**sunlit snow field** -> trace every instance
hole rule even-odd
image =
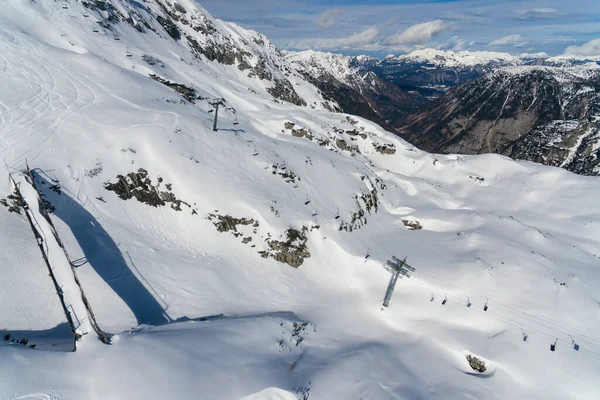
[[[0,198],[13,192],[9,172],[19,181],[26,163],[39,174],[38,184],[56,210],[51,217],[72,259],[86,261],[76,269],[101,328],[114,336],[112,345],[103,345],[90,329],[73,353],[35,349],[0,342],[0,399],[298,399],[383,399],[596,399],[600,390],[600,300],[598,179],[493,155],[470,157],[426,154],[370,122],[325,110],[316,88],[292,73],[295,90],[312,108],[277,102],[264,90],[269,84],[230,66],[193,58],[184,44],[151,32],[142,34],[126,24],[112,25],[120,40],[103,30],[92,32],[98,17],[75,2],[8,0],[0,11],[0,156],[6,165],[5,179],[0,180]],[[43,335],[66,321],[26,218],[0,207],[0,331]],[[143,167],[154,183],[160,176],[186,204],[180,211],[119,198],[103,186]],[[298,269],[257,254],[267,248],[265,237],[279,238],[289,228],[306,226],[310,255]],[[179,93],[147,77],[152,73],[194,87],[202,98],[223,97],[236,112],[220,110],[218,132],[212,132],[213,113],[206,100],[182,104]],[[399,280],[389,308],[380,306],[391,274],[383,266],[394,254],[417,269],[410,279]],[[209,213],[254,219],[260,225],[240,227],[249,244],[228,232],[220,233],[208,218]],[[354,198],[377,190],[378,210],[364,211],[367,223],[351,232],[338,230],[362,204]],[[301,179],[292,184],[273,173],[273,164],[283,165]],[[488,369],[480,375],[465,360],[469,353],[485,359]],[[218,21],[217,26],[237,38],[255,34]],[[293,136],[285,122],[310,131],[314,139]],[[380,154],[375,147],[394,144],[395,154]],[[336,137],[358,147],[356,152],[341,149]],[[160,60],[165,68],[142,61],[145,53]],[[408,230],[402,220],[419,222],[423,229]],[[60,194],[47,189],[55,180],[63,187]],[[366,139],[346,133],[355,129],[367,134]],[[112,0],[126,12],[128,1]],[[192,1],[178,1],[191,12]],[[549,349],[558,338],[556,352]]]

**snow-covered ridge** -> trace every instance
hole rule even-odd
[[[120,30],[128,25],[146,36],[156,36],[174,41],[180,46],[188,50],[194,58],[220,63],[229,68],[234,67],[249,77],[263,82],[261,91],[265,91],[275,98],[299,105],[310,105],[314,107],[322,107],[325,103],[316,91],[297,73],[292,70],[279,51],[265,36],[257,32],[243,28],[238,25],[213,18],[206,10],[192,0],[169,1],[163,0],[149,0],[142,3],[120,0],[99,0],[94,2],[71,3],[65,1],[63,9],[71,13],[73,17],[84,14],[90,22],[98,24],[94,30],[100,33],[114,35],[115,40],[120,40]],[[297,91],[302,91],[307,99],[303,98]],[[40,35],[40,40],[46,40]]]
[[[299,52],[287,52],[285,58],[299,70],[317,78],[328,75],[343,83],[351,86],[355,84],[357,79],[372,74],[353,63],[355,57],[310,50]],[[359,60],[365,60],[370,59],[366,56],[361,56]]]
[[[387,61],[398,62],[425,63],[437,66],[454,67],[464,67],[486,65],[491,63],[517,65],[521,63],[521,58],[506,53],[482,51],[468,51],[468,50],[456,52],[449,50],[440,50],[428,48],[416,50],[410,53],[398,56],[389,56],[384,59]]]
[[[600,77],[600,64],[591,62],[585,64],[565,67],[547,66],[525,66],[527,65],[503,67],[497,70],[488,75],[488,79],[494,79],[494,76],[499,74],[518,75],[528,75],[534,72],[541,72],[553,76],[558,80],[565,82],[570,82],[574,80],[596,78]]]

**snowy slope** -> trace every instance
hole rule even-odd
[[[139,3],[114,0],[110,2],[121,14],[137,12],[155,31],[141,32],[121,19],[93,32],[104,12],[83,7],[80,3],[9,0],[0,11],[0,155],[16,180],[28,162],[47,201],[56,208],[51,217],[72,260],[82,260],[76,271],[102,328],[113,335],[111,346],[104,345],[92,334],[84,335],[75,353],[41,351],[3,343],[0,349],[0,399],[163,398],[247,399],[469,398],[594,399],[599,389],[596,376],[600,355],[600,325],[598,256],[600,223],[597,202],[600,186],[596,179],[493,155],[469,157],[431,155],[418,150],[367,120],[328,112],[316,88],[294,73],[271,72],[290,83],[308,106],[299,106],[277,99],[265,90],[277,84],[230,65],[194,52],[188,42],[170,37],[155,18],[166,15],[156,0]],[[23,314],[1,310],[1,332],[46,330],[61,322],[60,304],[45,271],[26,273],[17,249],[1,246],[2,288],[28,292]],[[411,279],[400,280],[389,309],[380,309],[390,274],[382,265],[394,254],[418,269]],[[18,226],[9,233],[26,249],[26,258],[35,262],[36,243],[24,217],[0,207],[0,226]],[[150,73],[196,90],[194,105],[170,87],[149,77]],[[225,97],[229,109],[220,108],[218,132],[212,132],[213,109],[205,98]],[[469,353],[488,361],[486,373],[477,373],[465,360]],[[215,20],[219,35],[251,34]],[[207,15],[189,1],[179,1],[187,15]],[[9,179],[0,182],[0,198],[13,192]],[[246,60],[258,60],[260,51],[252,49]],[[275,259],[299,263],[296,269]],[[273,54],[273,65],[286,62]],[[557,352],[548,349],[558,337]],[[188,32],[180,16],[179,30]],[[570,334],[580,348],[572,349]],[[50,190],[57,180],[61,190]]]

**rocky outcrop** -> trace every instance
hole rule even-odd
[[[481,373],[485,372],[487,369],[484,361],[474,356],[470,355],[466,355],[466,358],[470,365],[472,369]]]
[[[164,206],[170,204],[171,208],[177,211],[182,211],[181,205],[185,205],[190,208],[189,204],[177,198],[173,192],[171,184],[164,185],[166,190],[161,190],[161,186],[163,179],[159,177],[156,185],[154,185],[147,171],[141,168],[136,172],[132,172],[124,176],[118,174],[116,183],[106,182],[104,185],[105,189],[116,193],[119,198],[123,200],[128,200],[134,198],[138,201],[154,207]],[[194,215],[196,210],[191,210]]]
[[[263,258],[272,258],[279,262],[287,264],[295,268],[297,268],[302,265],[305,259],[312,257],[307,247],[308,237],[306,236],[309,228],[303,227],[300,231],[291,227],[285,232],[286,240],[267,240],[268,250],[259,252]]]
[[[300,106],[306,106],[307,104],[297,93],[290,82],[286,80],[280,79],[276,79],[274,82],[274,86],[266,89],[272,96],[278,99]]]
[[[170,81],[160,77],[155,74],[150,74],[150,78],[167,86],[171,88],[179,93],[187,100],[191,103],[194,104],[198,97],[195,89],[181,84]]]

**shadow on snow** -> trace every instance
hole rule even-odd
[[[37,350],[62,351],[70,352],[73,351],[74,341],[70,326],[67,322],[63,322],[55,327],[47,330],[13,330],[0,328],[0,348],[7,347],[28,349],[33,347]],[[26,345],[17,343],[23,339],[28,340]],[[10,335],[8,342],[5,336]],[[11,343],[10,340],[14,340],[16,343]]]
[[[76,200],[63,191],[51,189],[56,182],[47,176],[43,171],[36,169],[31,172],[38,183],[38,187],[45,197],[55,208],[53,213],[55,217],[61,220],[69,227],[78,243],[84,254],[84,259],[74,260],[73,265],[83,266],[88,262],[95,271],[123,301],[130,309],[136,318],[138,324],[161,325],[174,322],[166,313],[166,305],[159,302],[160,298],[141,274],[127,253],[129,264],[118,246],[94,216],[90,213]],[[138,277],[145,281],[145,285]]]

